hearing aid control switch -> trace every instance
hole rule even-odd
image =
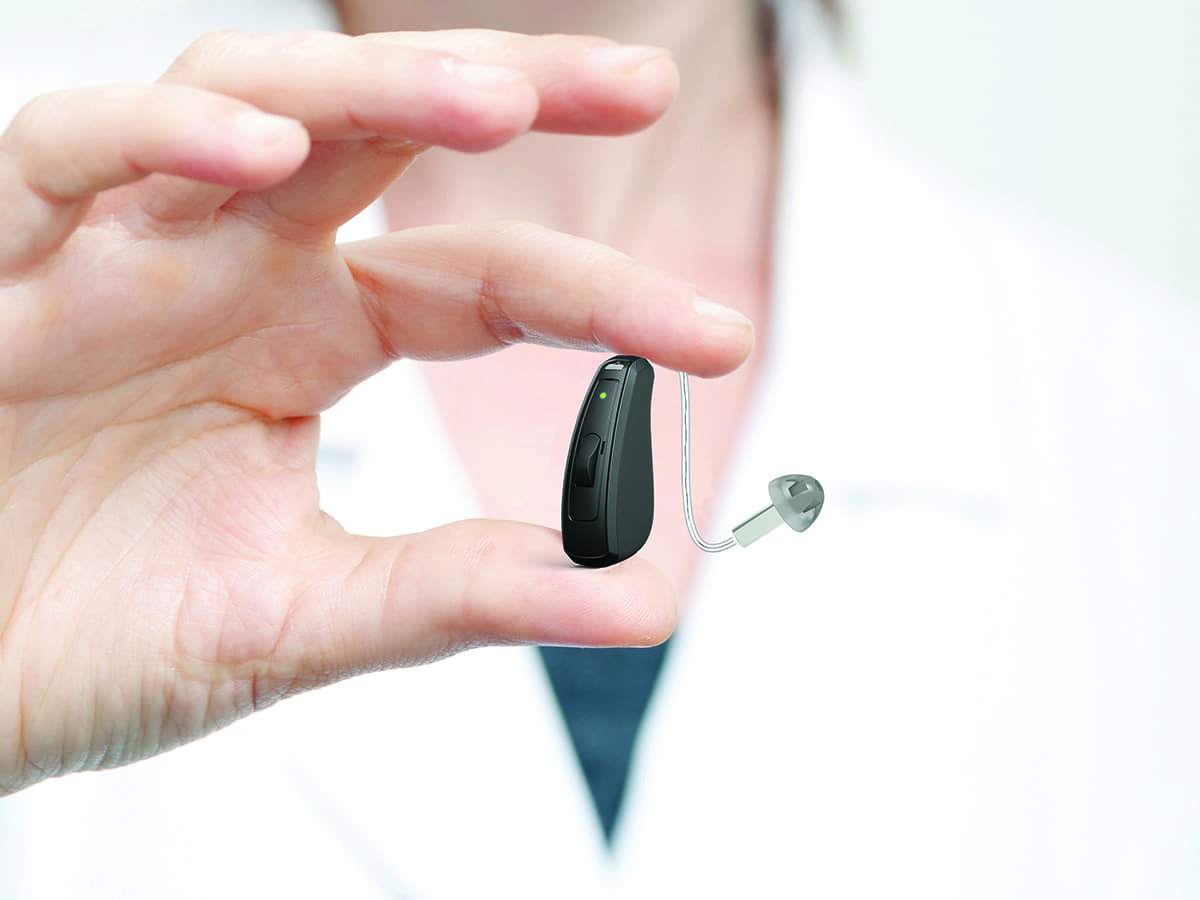
[[[574,485],[582,487],[593,487],[595,483],[595,475],[600,452],[601,440],[598,434],[589,433],[582,438],[576,453],[573,470],[573,479]]]

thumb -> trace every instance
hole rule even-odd
[[[500,644],[553,644],[583,646],[651,645],[663,642],[675,627],[677,612],[675,594],[667,578],[650,563],[635,558],[605,569],[576,568],[563,553],[559,532],[539,526],[495,520],[470,520],[398,538],[367,538],[343,533],[322,538],[322,545],[308,557],[307,571],[297,574],[308,587],[297,595],[289,619],[272,654],[270,673],[286,678],[287,688],[316,686],[366,671],[428,662],[472,647]]]

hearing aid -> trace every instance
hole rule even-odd
[[[653,520],[654,502],[650,424],[650,411],[654,374],[651,364],[641,357],[617,355],[602,363],[594,376],[580,408],[567,460],[562,497],[562,529],[564,550],[573,561],[587,567],[605,567],[628,558],[641,549],[649,535]]]
[[[614,356],[601,364],[588,387],[577,418],[567,458],[562,495],[561,524],[564,551],[571,560],[586,567],[605,567],[630,558],[644,546],[653,524],[654,501],[650,414],[654,372],[649,360],[634,356]],[[680,371],[682,486],[685,521],[691,538],[699,549],[712,553],[752,544],[782,523],[799,533],[811,526],[824,506],[824,489],[814,477],[797,474],[778,476],[767,486],[771,504],[733,528],[731,537],[717,543],[708,543],[699,534],[693,516],[690,477],[690,402],[687,374]]]

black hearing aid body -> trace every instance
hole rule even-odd
[[[561,518],[564,550],[573,561],[587,567],[605,567],[626,559],[638,552],[646,542],[652,526],[654,501],[650,422],[650,412],[654,373],[650,362],[637,356],[614,356],[600,366],[592,380],[575,425],[564,478]]]

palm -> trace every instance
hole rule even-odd
[[[87,177],[42,162],[72,137],[34,122],[14,140],[27,169],[13,178],[0,165],[0,216],[32,208],[32,222],[4,222],[20,239],[0,253],[0,541],[0,791],[80,768],[122,764],[196,737],[281,696],[370,668],[426,660],[480,642],[640,643],[661,640],[674,622],[669,587],[637,560],[600,577],[565,566],[553,531],[508,523],[460,523],[415,536],[371,540],[346,534],[319,510],[314,467],[318,412],[397,355],[437,358],[481,353],[523,339],[640,353],[705,375],[729,370],[749,351],[744,329],[704,322],[691,312],[691,289],[595,246],[527,226],[416,229],[341,248],[332,243],[336,227],[380,192],[428,141],[477,150],[505,142],[529,126],[618,133],[640,127],[659,114],[673,87],[660,69],[654,103],[638,77],[588,71],[571,39],[469,34],[322,44],[326,56],[410,55],[428,78],[446,80],[448,70],[427,48],[440,42],[509,63],[529,56],[538,76],[484,96],[442,97],[374,112],[351,79],[345,97],[291,80],[285,66],[228,72],[228,46],[190,60],[177,78],[205,88],[154,87],[150,96],[199,105],[190,120],[210,129],[236,96],[304,121],[315,142],[238,160],[236,142],[201,131],[172,146],[114,146]],[[261,44],[287,64],[316,39],[221,38]],[[196,168],[225,172],[220,185],[198,182]],[[81,152],[105,141],[80,132]],[[330,60],[334,73],[349,72],[346,60]],[[367,119],[389,140],[362,132]],[[194,150],[208,143],[216,161]]]
[[[4,410],[5,432],[41,438],[20,444],[14,467],[24,472],[9,499],[10,509],[35,495],[42,514],[38,523],[11,520],[5,556],[32,562],[18,588],[0,599],[5,653],[38,659],[41,678],[24,680],[19,708],[57,710],[47,727],[68,769],[98,744],[120,746],[123,759],[136,758],[228,721],[276,690],[265,667],[301,592],[293,577],[321,525],[313,465],[317,412],[366,373],[362,359],[378,364],[379,337],[365,316],[353,280],[335,247],[298,246],[236,216],[222,216],[189,238],[136,235],[117,224],[122,198],[112,197],[77,233],[36,282],[39,297],[60,298],[65,306],[48,327],[12,336],[23,388],[31,397]],[[30,723],[0,722],[0,734],[25,734],[25,753],[41,757],[36,711]],[[76,693],[81,682],[103,686],[85,699]],[[129,712],[141,713],[131,733]],[[284,681],[301,675],[291,666]]]

